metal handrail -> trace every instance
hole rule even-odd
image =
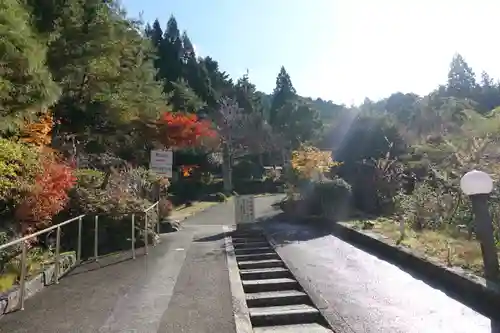
[[[19,309],[24,311],[24,305],[26,297],[26,283],[27,267],[26,263],[27,257],[27,240],[57,229],[56,238],[56,244],[54,264],[55,264],[54,273],[54,283],[59,285],[60,263],[60,249],[61,227],[78,220],[78,235],[76,256],[77,256],[75,266],[81,264],[82,228],[83,218],[87,215],[79,215],[68,220],[20,238],[5,244],[0,245],[0,251],[15,245],[22,243],[21,262],[21,268],[19,300]],[[148,225],[149,227],[147,212],[156,207],[158,217],[157,232],[160,233],[159,208],[159,200],[152,205],[141,212],[128,213],[131,214],[131,242],[132,258],[136,260],[135,241],[135,215],[144,213],[145,219],[144,223],[145,237],[144,241],[145,255],[148,255]],[[97,263],[99,259],[98,237],[99,215],[94,216],[94,259]]]

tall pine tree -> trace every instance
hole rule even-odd
[[[7,134],[17,131],[25,118],[31,118],[55,102],[59,94],[59,90],[45,64],[47,48],[40,42],[39,37],[30,25],[30,15],[19,0],[5,0],[0,3],[0,51],[1,55],[0,80],[0,133]]]
[[[279,127],[283,124],[278,123],[278,119],[284,119],[284,117],[280,116],[279,113],[284,112],[288,112],[286,106],[291,106],[293,101],[297,98],[296,91],[292,84],[291,79],[285,68],[282,66],[276,80],[276,86],[273,92],[272,97],[272,101],[270,113],[270,124],[274,127]]]
[[[448,75],[448,79],[447,90],[449,95],[460,98],[471,98],[476,87],[476,80],[475,75],[473,71],[469,66],[465,60],[460,54],[456,54],[453,58],[450,65],[450,69]]]

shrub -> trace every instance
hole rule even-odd
[[[170,191],[173,196],[174,204],[179,205],[186,203],[186,202],[198,200],[200,198],[208,191],[207,187],[204,187],[202,183],[195,179],[185,178],[181,179],[171,184]],[[211,193],[217,192],[216,190]]]
[[[76,186],[83,188],[97,188],[101,186],[103,182],[104,178],[104,174],[102,171],[91,169],[78,169],[75,171],[76,181]]]
[[[350,201],[352,194],[351,186],[343,179],[338,177],[332,180],[324,180],[313,183],[313,191],[309,198],[306,199],[309,205],[310,213],[327,217],[336,220],[344,218],[347,216],[350,208]]]
[[[53,216],[62,211],[65,207],[68,201],[68,191],[74,186],[76,179],[73,173],[73,168],[52,158],[46,158],[42,164],[42,171],[35,177],[35,184],[32,189],[16,208],[16,217],[22,224],[23,228],[23,232],[30,232],[45,226],[51,222]]]
[[[462,223],[466,221],[464,214],[471,213],[463,210],[461,206],[457,206],[457,202],[456,193],[443,191],[442,189],[431,186],[428,180],[418,184],[411,195],[407,195],[402,192],[395,197],[397,212],[412,228],[416,230],[429,229],[434,230],[446,227],[446,223],[457,222],[453,220],[454,214],[461,213],[460,219],[457,219]],[[464,205],[467,211],[468,205]]]
[[[93,170],[78,170],[77,185],[69,192],[70,200],[65,217],[71,217],[83,214],[92,216],[99,215],[99,252],[103,253],[111,251],[122,250],[130,246],[130,230],[131,213],[135,212],[136,232],[136,242],[138,247],[143,241],[145,234],[143,229],[145,217],[141,212],[152,205],[152,201],[145,197],[151,189],[157,179],[142,169],[133,169],[127,171],[109,173],[104,189],[102,180],[107,177],[102,172]],[[94,239],[93,222],[85,220],[84,224],[83,237],[83,256],[92,255],[92,246]],[[76,240],[77,224],[69,224],[66,233],[69,248],[73,248],[77,245],[72,243]],[[159,221],[155,208],[148,212],[148,221]],[[148,234],[152,232],[154,225],[150,222]]]
[[[41,170],[39,162],[38,152],[33,148],[23,144],[14,142],[4,139],[0,139],[0,200],[5,201],[11,201],[18,202],[24,193],[29,190],[29,184],[33,184],[36,174]]]
[[[167,199],[163,198],[159,200],[159,214],[160,220],[161,220],[170,216],[173,210],[173,205],[171,201]]]
[[[227,197],[221,192],[219,192],[215,194],[215,197],[218,202],[223,202],[227,201]]]
[[[233,168],[233,178],[238,179],[254,179],[254,178],[258,179],[262,178],[264,173],[264,169],[259,165],[251,161],[247,160],[243,160],[237,164]]]

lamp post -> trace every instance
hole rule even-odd
[[[493,189],[493,181],[487,173],[476,170],[472,170],[464,175],[460,181],[460,186],[463,192],[471,198],[473,212],[475,220],[476,232],[480,242],[484,266],[485,278],[493,280],[498,277],[499,269],[498,257],[497,250],[493,234],[494,232],[491,218],[488,207],[488,201],[489,195]]]

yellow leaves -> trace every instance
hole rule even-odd
[[[26,143],[30,143],[36,146],[41,147],[45,147],[50,145],[52,141],[52,137],[51,134],[53,126],[53,118],[50,113],[46,113],[40,118],[38,122],[31,123],[27,123],[24,127],[23,132],[23,137],[22,141]]]
[[[340,165],[340,163],[333,161],[330,151],[320,151],[317,147],[303,145],[297,150],[292,152],[292,156],[291,163],[292,169],[296,171],[302,178],[310,179],[316,174],[322,174],[329,171],[332,167]]]

